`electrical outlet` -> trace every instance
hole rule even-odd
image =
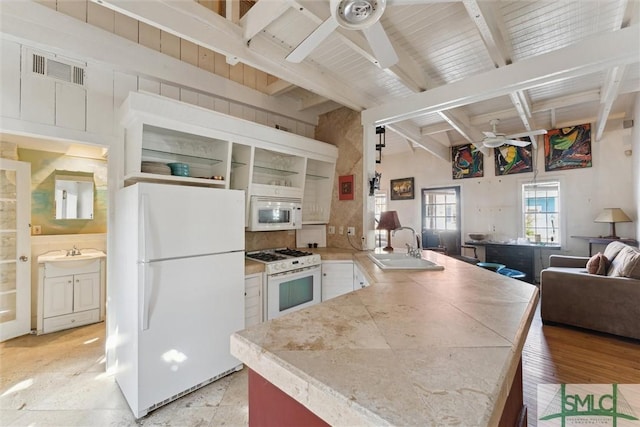
[[[355,235],[355,227],[348,227],[347,230],[347,234],[351,236]]]
[[[328,234],[335,234],[335,226],[330,225],[329,227],[328,225]]]
[[[34,235],[41,235],[42,232],[41,225],[33,225],[32,227],[32,231]]]
[[[344,235],[344,228],[343,226],[339,226],[338,234],[342,235],[343,233]]]

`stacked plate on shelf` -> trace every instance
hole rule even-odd
[[[166,175],[171,175],[171,168],[167,164],[159,162],[145,161],[141,161],[141,172],[157,174]]]

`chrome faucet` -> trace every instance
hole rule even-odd
[[[81,253],[79,249],[78,249],[75,244],[72,249],[67,251],[67,256],[77,256],[81,255]]]
[[[417,233],[413,228],[404,226],[393,230],[391,235],[395,235],[395,232],[405,229],[412,231],[413,240],[418,245],[415,247],[411,244],[406,244],[408,255],[418,258],[422,257],[421,256],[421,233]],[[419,239],[416,237],[420,236]]]

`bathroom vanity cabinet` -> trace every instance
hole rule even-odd
[[[104,320],[104,256],[86,259],[75,259],[55,261],[50,261],[39,263],[39,281],[37,331],[38,335],[94,323]]]

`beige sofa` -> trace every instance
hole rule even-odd
[[[612,242],[605,248],[604,255],[610,262],[605,275],[590,274],[586,267],[590,258],[558,255],[550,255],[550,267],[541,271],[540,281],[541,295],[541,317],[545,324],[554,323],[570,325],[636,339],[640,339],[640,250],[619,242]]]

